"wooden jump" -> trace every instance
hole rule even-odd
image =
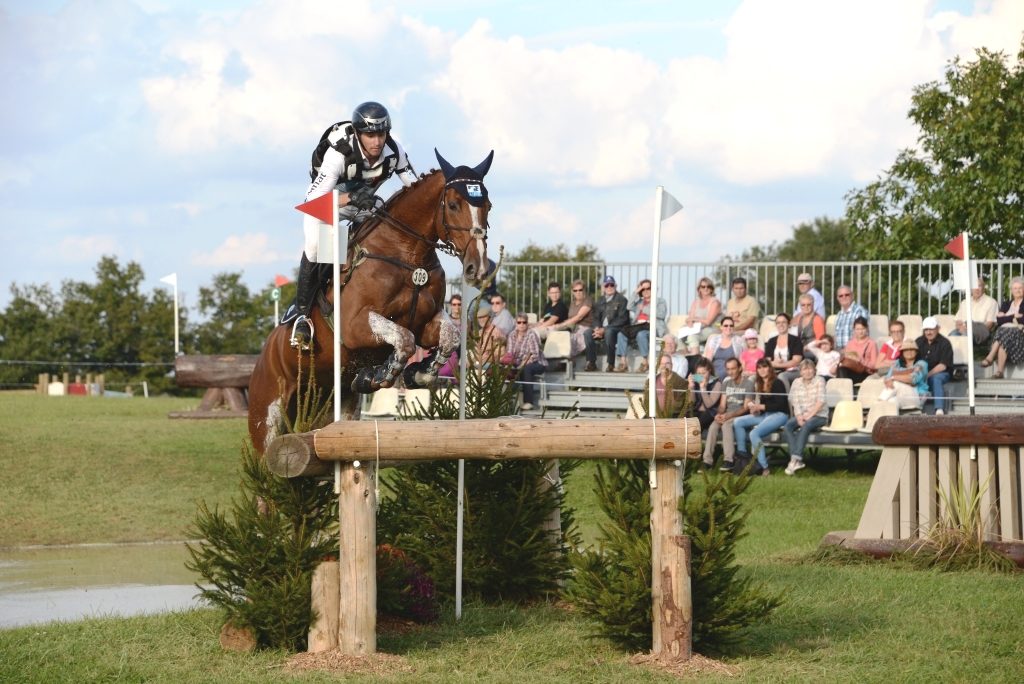
[[[248,409],[246,395],[250,377],[259,355],[184,355],[175,358],[175,380],[178,387],[206,388],[199,407],[196,411],[173,412],[168,415],[173,418],[211,418],[246,417]]]
[[[1024,472],[1024,415],[1007,414],[970,416],[897,416],[881,418],[873,429],[873,439],[883,450],[853,542],[862,546],[870,540],[915,540],[921,538],[944,513],[945,502],[940,494],[956,487],[960,478],[967,487],[980,487],[985,539],[990,542],[1008,544],[1024,542],[1024,498],[1021,491],[1021,477]]]
[[[271,471],[287,477],[322,475],[332,471],[334,462],[340,462],[340,561],[322,564],[314,574],[313,599],[319,619],[310,629],[308,649],[313,652],[337,648],[345,655],[364,655],[376,652],[376,462],[395,464],[428,460],[480,459],[493,460],[552,459],[560,457],[583,459],[655,459],[651,496],[653,653],[667,660],[686,660],[691,656],[692,614],[689,567],[691,546],[684,535],[679,503],[682,496],[682,458],[701,458],[700,424],[695,418],[628,421],[598,420],[529,420],[507,419],[452,421],[340,421],[315,432],[284,436],[272,441],[265,454]]]

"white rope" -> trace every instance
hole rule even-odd
[[[656,455],[657,448],[656,425],[656,421],[654,416],[651,416],[650,419],[652,427],[652,452],[649,464],[649,485],[651,489],[657,489]]]

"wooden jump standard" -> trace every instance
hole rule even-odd
[[[884,448],[856,531],[852,536],[838,531],[826,536],[826,543],[835,543],[877,555],[887,555],[921,538],[945,512],[946,501],[940,493],[956,488],[960,478],[966,487],[979,487],[985,541],[1024,566],[1024,497],[1021,490],[1021,478],[1024,473],[1024,414],[997,415],[895,416],[881,418],[873,428],[873,441]]]
[[[206,390],[197,411],[172,412],[168,417],[175,418],[208,418],[247,417],[247,403],[246,394],[250,378],[259,355],[183,355],[175,358],[175,380],[178,387],[202,388]]]
[[[366,655],[376,652],[376,465],[430,460],[585,459],[655,459],[654,486],[651,490],[653,653],[666,660],[687,660],[691,654],[692,615],[689,538],[684,537],[679,502],[682,492],[681,459],[701,457],[700,425],[695,418],[624,421],[601,419],[559,420],[529,420],[509,418],[465,421],[340,421],[315,432],[282,436],[271,443],[265,454],[270,471],[285,477],[325,475],[332,471],[334,461],[341,461],[339,504],[340,526],[340,561],[320,565],[313,577],[313,601],[320,618],[310,631],[308,649],[313,652],[337,648],[345,655]]]

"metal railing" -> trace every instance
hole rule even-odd
[[[696,294],[698,281],[703,277],[709,277],[716,286],[715,294],[724,304],[730,296],[730,282],[735,277],[745,277],[748,283],[748,293],[758,301],[763,315],[773,315],[781,311],[792,313],[799,295],[795,280],[800,273],[811,272],[816,287],[824,296],[828,314],[837,310],[835,292],[842,284],[852,287],[857,301],[871,312],[894,318],[902,314],[934,315],[956,313],[962,294],[953,288],[951,260],[916,261],[822,262],[783,263],[751,262],[663,263],[659,265],[659,296],[667,302],[670,314],[686,314]],[[582,280],[593,297],[598,295],[604,275],[615,276],[619,290],[629,297],[641,280],[650,276],[650,263],[609,261],[586,263],[543,262],[507,262],[502,265],[497,281],[498,290],[507,298],[510,312],[540,312],[546,304],[548,283],[561,283],[564,299],[569,299],[569,284],[576,279]],[[1008,296],[1010,279],[1024,274],[1024,260],[977,260],[979,272],[988,278],[988,294],[1001,301]],[[459,290],[458,280],[451,283],[453,293]]]

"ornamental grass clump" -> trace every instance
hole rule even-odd
[[[1008,558],[985,543],[988,520],[993,511],[984,509],[982,501],[991,479],[991,475],[979,484],[976,479],[966,483],[962,473],[958,470],[956,483],[947,490],[940,489],[941,512],[938,521],[924,532],[920,541],[914,544],[910,558],[916,565],[948,571],[974,569],[1002,572],[1012,572],[1017,570],[1015,564]]]

